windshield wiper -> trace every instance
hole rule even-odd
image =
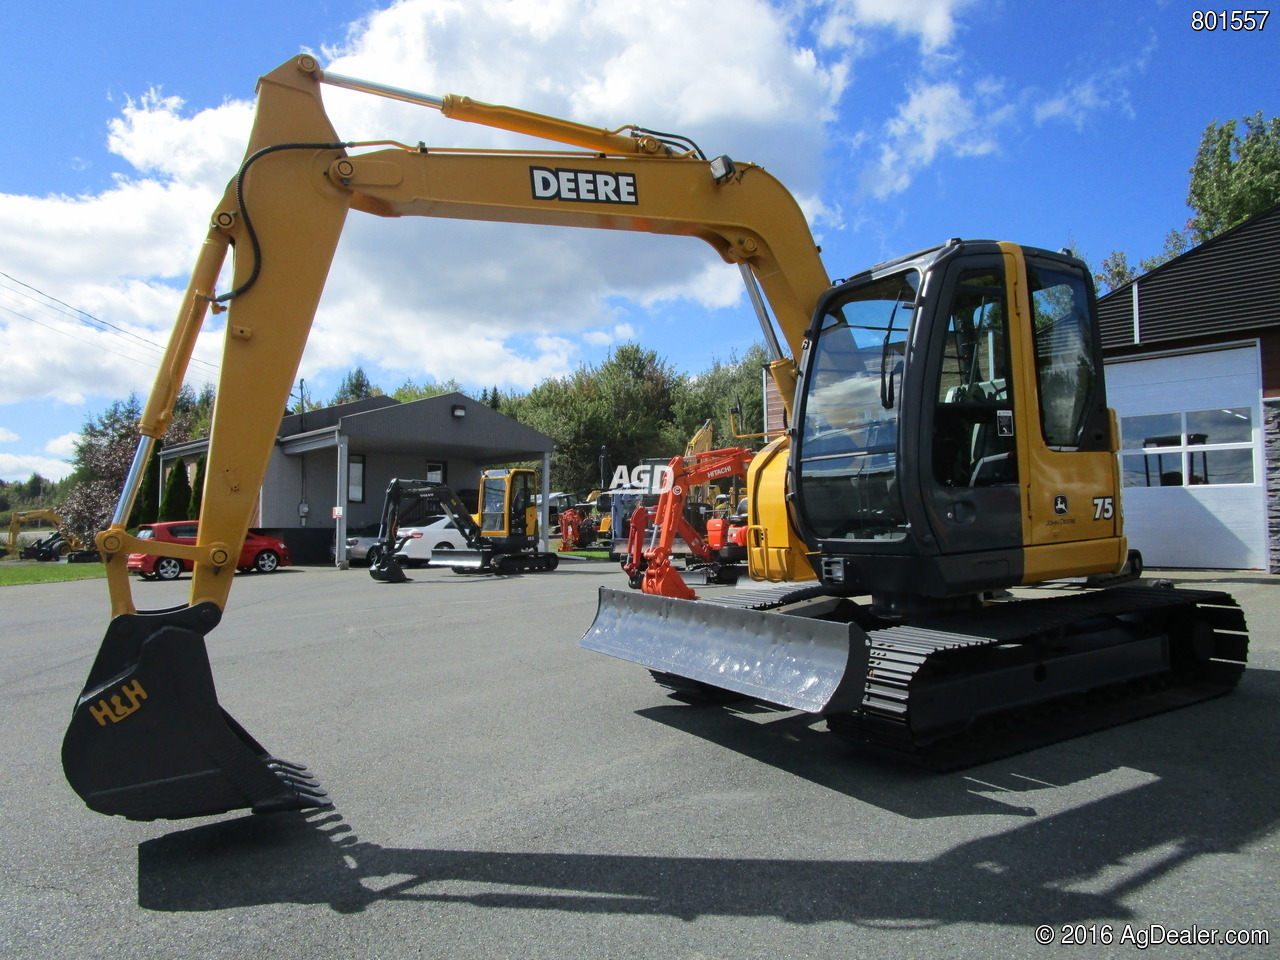
[[[901,300],[895,300],[894,307],[889,320],[882,347],[880,379],[880,397],[882,408],[888,410],[894,408],[894,398],[893,375],[901,364],[897,362],[891,371],[889,364],[889,360],[891,352],[891,340],[894,329],[894,321],[898,310],[901,305]]]

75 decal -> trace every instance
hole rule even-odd
[[[1092,500],[1094,510],[1094,520],[1109,520],[1113,518],[1114,514],[1114,498],[1110,496],[1096,497]]]

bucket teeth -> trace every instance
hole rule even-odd
[[[314,776],[305,766],[272,758],[268,758],[267,763],[268,768],[284,783],[303,796],[327,800],[328,795]]]

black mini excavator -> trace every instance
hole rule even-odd
[[[447,517],[466,542],[467,549],[432,550],[424,564],[450,568],[455,572],[490,572],[502,574],[555,571],[559,562],[556,554],[538,549],[539,542],[532,470],[525,468],[485,470],[481,477],[478,513],[473,517],[454,490],[440,482],[396,478],[390,481],[385,496],[375,559],[370,563],[369,574],[375,581],[399,583],[407,580],[402,564],[411,534],[405,533],[428,517]]]

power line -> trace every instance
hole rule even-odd
[[[32,303],[55,319],[81,326],[86,326],[98,333],[118,338],[135,347],[140,346],[163,354],[165,347],[154,341],[122,328],[71,305],[1,271],[0,277],[24,289],[19,289],[0,283],[0,290],[7,290],[10,295]],[[0,308],[16,317],[41,326],[82,343],[89,342],[68,332],[0,302]],[[91,345],[117,356],[154,367],[156,360],[145,360],[102,347],[99,342]],[[216,374],[220,367],[192,356],[191,362],[201,366]]]

